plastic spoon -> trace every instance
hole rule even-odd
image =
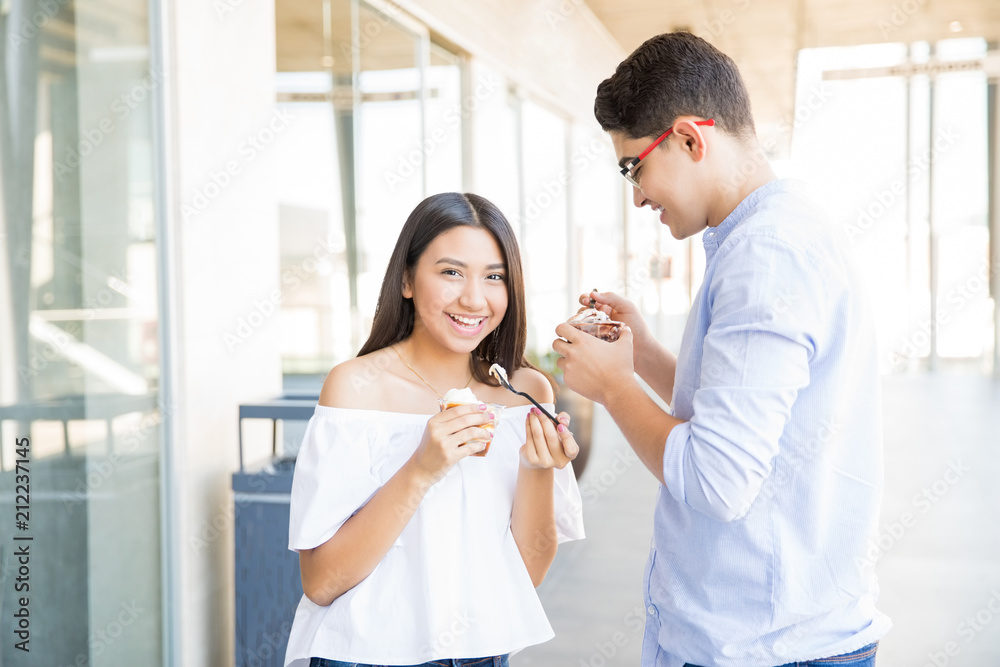
[[[538,403],[535,399],[525,392],[521,392],[514,389],[507,378],[507,374],[504,368],[498,364],[494,363],[489,370],[490,375],[496,377],[500,384],[513,393],[526,398],[540,410],[544,415],[550,419],[557,428],[562,423]]]

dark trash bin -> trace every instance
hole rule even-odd
[[[303,593],[297,553],[287,549],[290,499],[295,460],[278,454],[274,444],[272,457],[262,465],[252,468],[244,468],[241,443],[240,471],[233,474],[235,533],[235,667],[278,667],[282,665],[294,614]],[[309,420],[318,398],[298,395],[240,406],[240,423],[245,418],[263,418],[275,420]]]

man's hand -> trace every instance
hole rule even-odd
[[[613,320],[620,321],[632,329],[633,337],[633,363],[635,368],[641,368],[641,360],[648,350],[651,344],[655,344],[650,331],[636,304],[629,300],[612,292],[599,292],[595,290],[587,294],[583,294],[578,298],[581,305],[590,307],[591,298],[595,303],[595,308],[604,312]]]
[[[628,326],[624,327],[619,339],[611,344],[583,332],[564,322],[556,328],[556,334],[561,337],[553,342],[553,350],[562,356],[556,363],[563,372],[564,381],[569,388],[585,397],[605,405],[608,392],[634,382],[633,343],[632,331]]]
[[[673,403],[673,387],[676,370],[676,357],[653,337],[637,306],[632,302],[612,292],[599,292],[595,290],[588,294],[580,295],[581,305],[589,306],[592,297],[596,308],[608,314],[611,319],[623,322],[633,331],[633,369],[666,403]]]

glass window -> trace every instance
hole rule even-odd
[[[474,165],[474,191],[497,205],[514,227],[516,234],[520,235],[520,185],[518,107],[520,102],[511,93],[507,80],[496,72],[479,62],[473,62],[470,89],[462,101],[462,114],[464,121],[471,122],[473,129],[473,148],[471,158]]]
[[[15,486],[28,484],[30,505],[18,536],[31,537],[30,591],[17,592],[9,579],[15,565],[7,544],[0,562],[4,614],[13,618],[23,596],[30,604],[30,654],[17,650],[11,630],[0,645],[0,663],[7,665],[159,665],[161,658],[160,465],[161,423],[166,413],[159,404],[159,291],[151,98],[161,79],[150,69],[148,4],[143,0],[121,0],[113,13],[90,1],[45,5],[16,1],[6,4],[0,51],[5,54],[0,95],[0,439],[0,513],[14,521]],[[27,458],[15,444],[30,441]],[[16,459],[28,459],[18,471]]]
[[[340,166],[337,156],[338,144],[336,109],[329,101],[332,96],[331,77],[325,72],[283,72],[278,75],[279,108],[286,109],[297,121],[276,138],[276,177],[281,235],[281,318],[284,371],[295,374],[326,373],[337,359],[349,355],[351,329],[341,324],[350,321],[349,284],[347,268]]]
[[[567,274],[567,192],[569,177],[567,165],[567,124],[562,118],[533,102],[524,101],[521,109],[524,192],[525,196],[519,243],[522,249],[525,269],[528,333],[528,348],[541,356],[550,348],[556,325],[574,312],[568,291]]]
[[[393,4],[382,9],[356,0],[338,0],[322,6],[276,4],[278,83],[279,105],[287,107],[297,118],[296,129],[280,136],[278,174],[281,228],[283,361],[286,383],[297,390],[316,389],[330,367],[354,355],[369,332],[383,278],[397,235],[412,209],[429,193],[463,189],[462,141],[469,110],[462,105],[462,58],[431,42],[425,29],[403,16]]]
[[[651,320],[656,320],[660,309],[659,284],[655,277],[659,272],[657,268],[659,261],[660,231],[661,225],[657,214],[647,207],[640,209],[631,208],[626,220],[626,253],[624,290],[629,296]],[[633,196],[630,190],[627,195]]]
[[[623,291],[621,283],[623,255],[622,200],[624,188],[617,168],[614,150],[607,135],[600,130],[575,124],[572,128],[572,138],[569,170],[571,174],[570,204],[571,232],[569,237],[571,281],[569,287],[570,308],[575,311],[577,295],[595,288],[602,291]]]
[[[370,329],[381,285],[396,238],[410,212],[425,196],[424,111],[422,107],[422,38],[366,4],[360,4],[361,34],[371,36],[360,45],[360,72],[357,79],[360,104],[357,110],[355,162],[357,183],[358,307],[361,317],[362,342]]]
[[[867,280],[876,316],[884,371],[903,370],[930,354],[932,333],[936,336],[938,357],[981,358],[991,341],[993,306],[984,277],[988,272],[986,78],[982,72],[941,73],[932,81],[925,75],[823,80],[823,71],[893,66],[908,62],[927,62],[933,54],[944,60],[981,57],[985,51],[985,41],[961,39],[929,44],[890,44],[804,50],[800,56],[793,157],[799,172],[818,189],[858,257],[860,267]],[[836,139],[841,129],[856,126],[866,127],[865,157],[859,161],[855,147]]]
[[[279,105],[288,107],[297,118],[296,131],[282,134],[278,155],[281,230],[283,359],[286,378],[302,376],[292,384],[317,383],[333,365],[355,354],[370,328],[382,280],[395,239],[411,210],[429,191],[460,190],[462,182],[461,62],[457,56],[429,42],[427,35],[388,7],[389,14],[357,0],[337,0],[326,7],[276,4]]]
[[[287,110],[297,121],[276,138],[275,167],[279,213],[281,260],[281,326],[283,369],[286,375],[325,376],[336,359],[348,357],[351,347],[351,292],[344,217],[354,198],[343,196],[353,168],[344,160],[351,153],[343,147],[351,142],[353,53],[351,46],[351,0],[334,0],[323,3],[275,3],[277,83],[278,107]]]
[[[656,324],[660,339],[665,341],[669,349],[678,350],[688,313],[696,289],[693,262],[693,255],[700,255],[702,267],[697,283],[700,287],[705,254],[701,242],[701,235],[679,241],[672,236],[668,228],[656,219],[647,223],[658,225],[659,248],[658,255],[651,260],[650,277],[658,282],[659,311]]]
[[[835,221],[858,256],[858,264],[868,283],[884,358],[891,340],[904,332],[907,323],[906,258],[906,197],[902,194],[906,177],[906,81],[898,77],[823,81],[823,70],[895,65],[905,61],[906,51],[902,44],[802,51],[796,104],[797,114],[792,149],[793,159],[803,163],[802,174],[820,193]],[[870,135],[863,160],[859,160],[856,148],[834,138],[835,128],[851,127],[863,123]]]
[[[988,292],[989,258],[987,135],[987,76],[982,70],[939,75],[934,82],[934,126],[930,141],[935,154],[933,188],[934,226],[937,257],[936,288],[938,295],[936,312],[939,323],[938,354],[943,358],[980,358],[991,345],[993,305]],[[969,59],[985,56],[987,43],[981,39],[957,39],[938,42],[935,49],[941,59]]]
[[[432,42],[429,54],[430,60],[425,72],[425,109],[427,121],[422,148],[425,155],[425,169],[427,182],[426,195],[444,192],[463,192],[462,135],[463,131],[462,96],[462,70],[460,58]]]

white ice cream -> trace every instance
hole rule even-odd
[[[498,382],[510,384],[508,378],[506,371],[503,367],[496,363],[491,365],[489,370],[489,374],[497,378]]]
[[[474,394],[472,390],[467,387],[460,389],[451,389],[444,395],[443,399],[446,403],[465,404],[480,403],[479,399]]]

